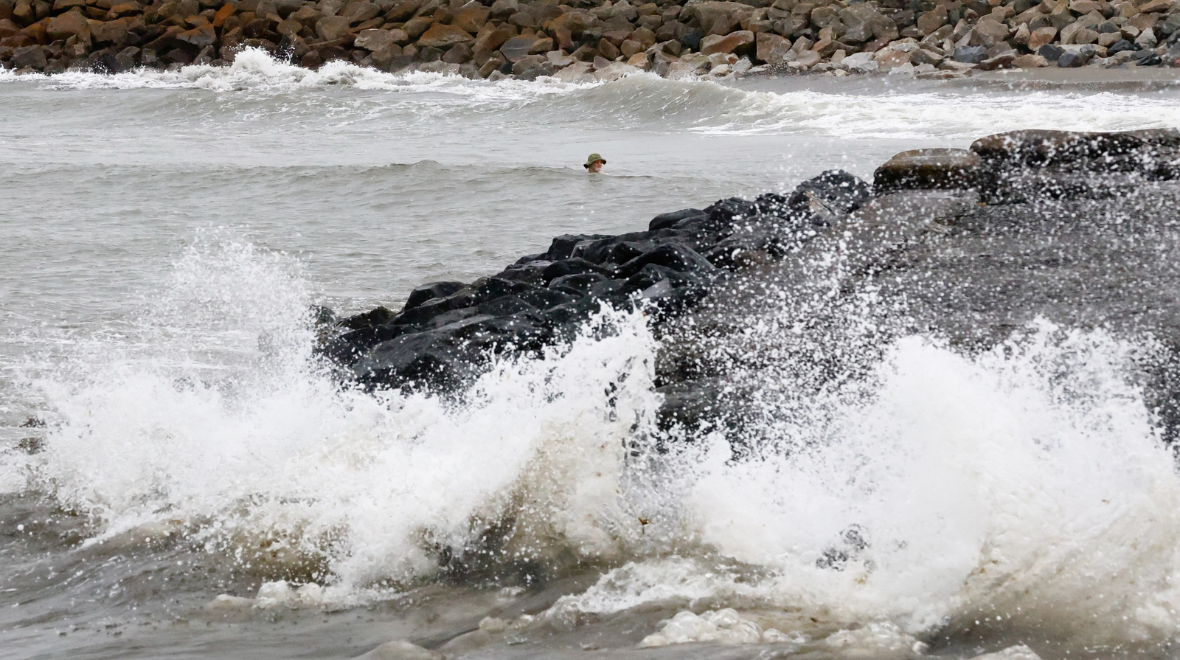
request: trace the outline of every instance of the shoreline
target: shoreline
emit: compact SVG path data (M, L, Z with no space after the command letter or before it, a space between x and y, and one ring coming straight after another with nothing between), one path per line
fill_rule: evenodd
M144 5L134 0L0 0L0 66L21 73L58 73L73 70L113 73L141 68L172 69L192 64L227 65L245 48L256 48L311 70L337 59L387 72L416 70L492 80L549 76L566 81L612 80L639 70L670 78L813 74L836 76L906 73L929 79L973 78L1045 70L1041 77L1074 76L1056 69L1114 70L1135 78L1140 69L1163 72L1147 77L1176 78L1169 68L1180 66L1180 1L1174 0L973 0L880 0L864 3L830 0L661 1L646 4L589 0L576 3L460 0L240 0L172 0Z

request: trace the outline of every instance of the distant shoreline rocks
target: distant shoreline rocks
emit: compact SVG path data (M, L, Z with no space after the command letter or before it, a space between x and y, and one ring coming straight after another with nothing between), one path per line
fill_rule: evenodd
M0 0L0 66L20 72L58 73L73 70L115 73L139 68L168 69L194 64L227 65L245 48L254 48L312 70L336 60L389 72L417 70L484 79L555 77L567 81L611 80L641 70L667 77L725 76L764 72L842 75L903 72L930 78L960 77L975 71L1042 68L1180 66L1180 0L872 0L745 0L741 2L664 0L644 3L581 0L577 2L502 0L166 0L144 4L134 0Z

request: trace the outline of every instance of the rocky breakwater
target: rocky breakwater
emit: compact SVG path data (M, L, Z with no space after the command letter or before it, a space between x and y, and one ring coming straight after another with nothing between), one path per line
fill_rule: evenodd
M869 198L869 185L842 171L830 171L800 185L788 196L769 193L752 200L733 198L716 202L704 209L686 209L660 215L651 220L647 230L619 235L565 235L555 238L546 252L526 256L494 275L471 282L435 282L414 289L397 314L383 307L335 323L338 334L325 341L324 352L345 368L348 377L373 386L422 388L447 392L483 369L494 354L534 352L571 338L602 307L646 310L656 328L691 311L720 283L750 264L775 259L822 233L831 216L852 211Z
M941 337L967 351L987 349L1043 318L1067 328L1097 328L1155 342L1141 362L1144 385L1172 438L1180 427L1180 281L1180 130L1100 134L1027 131L982 138L966 150L926 150L902 153L877 169L873 186L839 170L826 172L784 195L768 193L751 200L732 198L655 217L645 231L615 236L573 235L557 237L545 253L526 256L497 274L472 282L438 282L415 289L399 312L381 308L328 325L323 350L341 366L343 377L377 387L407 387L449 392L486 367L493 354L534 353L572 337L601 306L645 309L661 346L656 367L663 429L691 434L699 426L723 424L732 429L773 429L757 417L767 414L764 374L794 372L795 381L817 389L855 376L891 338L914 333Z
M554 76L567 80L611 79L643 69L667 76L726 75L758 70L844 74L911 70L919 75L952 76L976 69L1095 66L1175 66L1180 58L1180 0L878 0L872 3L836 0L755 0L736 2L665 0L643 3L582 0L577 3L461 0L166 0L147 4L131 0L0 0L0 65L22 71L60 72L74 67L110 73L136 68L229 63L245 47L257 48L309 68L338 59L389 72L410 68L484 78Z

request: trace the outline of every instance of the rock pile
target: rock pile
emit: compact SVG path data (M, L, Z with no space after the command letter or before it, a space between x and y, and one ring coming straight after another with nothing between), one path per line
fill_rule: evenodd
M665 428L721 423L719 410L741 417L743 393L733 370L765 371L768 355L744 346L746 334L761 324L768 300L776 300L773 316L824 326L823 311L804 306L868 288L888 317L875 331L881 343L891 333L933 332L963 345L993 345L1036 317L1075 327L1095 326L1151 336L1168 346L1174 359L1150 358L1159 410L1172 438L1180 434L1180 311L1174 296L1180 275L1180 130L1117 133L1015 132L983 138L966 150L923 150L900 153L876 171L874 187L840 170L826 172L784 195L769 193L752 200L725 198L702 210L688 209L656 216L645 231L615 236L571 235L556 237L546 252L524 257L497 274L471 283L439 282L416 288L397 314L383 307L340 321L328 321L323 351L340 365L345 377L376 387L406 387L448 392L485 368L490 356L507 352L532 353L571 337L604 302L616 308L644 307L662 344L655 381L665 401L659 417ZM702 345L724 343L729 335L735 348L714 364ZM797 293L767 297L770 290ZM820 346L841 345L820 337Z
M900 70L935 76L959 75L972 69L1086 65L1125 66L1176 65L1180 57L1180 0L875 0L745 0L741 2L662 0L658 2L579 0L566 5L554 0L183 0L0 0L0 64L16 70L58 72L74 67L113 73L133 68L228 63L245 47L257 48L312 69L335 59L390 72L409 68L486 78L554 76L567 80L610 79L641 69L667 76L740 74L756 67L795 72L867 73Z
M419 386L436 390L452 388L483 368L489 356L506 351L534 352L563 339L568 339L605 303L619 310L641 306L659 322L679 316L699 302L725 277L751 265L773 261L820 234L833 216L854 210L871 196L868 184L851 175L834 169L800 185L790 196L768 193L751 201L735 198L721 200L703 210L687 209L656 216L646 231L617 235L566 235L555 238L546 253L525 256L499 273L470 283L438 282L415 288L398 314L382 307L338 323L343 332L326 343L325 352L361 382L388 387Z

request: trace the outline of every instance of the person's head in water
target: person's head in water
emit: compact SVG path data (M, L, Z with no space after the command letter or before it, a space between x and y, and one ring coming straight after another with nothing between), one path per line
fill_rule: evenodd
M601 171L602 167L606 164L606 160L602 158L600 154L596 153L592 153L588 158L584 166L590 173L596 173Z

